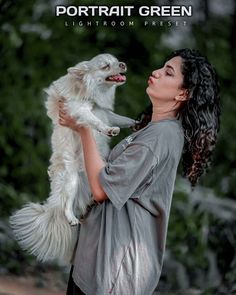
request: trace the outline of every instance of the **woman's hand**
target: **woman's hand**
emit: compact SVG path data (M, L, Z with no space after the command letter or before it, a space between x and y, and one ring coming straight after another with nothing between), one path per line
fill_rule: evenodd
M65 108L64 102L61 99L59 102L59 124L62 126L67 127L77 132L81 132L84 127L86 126L78 125L75 119L68 115L68 113L66 109Z

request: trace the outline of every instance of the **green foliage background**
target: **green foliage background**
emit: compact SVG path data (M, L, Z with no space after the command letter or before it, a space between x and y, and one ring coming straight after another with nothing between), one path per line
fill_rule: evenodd
M107 52L113 54L128 64L127 84L117 89L116 112L135 118L149 102L145 92L147 78L151 71L161 65L164 59L173 49L189 47L198 49L207 56L218 72L221 84L222 110L221 129L211 171L200 182L200 188L210 188L216 197L223 201L227 199L235 202L236 164L236 126L235 122L236 106L235 101L236 91L235 60L236 62L235 39L236 20L235 6L232 2L232 13L217 15L211 13L209 7L213 0L200 0L194 14L203 16L192 23L188 23L189 32L176 47L165 42L166 37L182 35L181 27L143 26L143 19L133 15L134 26L105 26L79 27L78 25L66 27L64 21L70 22L74 19L54 16L54 2L45 0L13 1L0 1L0 67L1 71L0 86L0 153L1 157L0 174L0 215L2 220L6 221L11 212L29 200L34 201L45 200L49 191L47 172L50 154L50 145L51 123L45 112L43 88L47 87L54 80L66 73L66 69L80 61L89 59L99 53ZM205 290L206 294L230 294L236 285L235 226L235 217L226 218L224 205L215 211L201 206L201 202L192 205L191 192L184 190L189 185L185 184L175 193L170 222L167 247L171 254L170 262L177 261L186 272L185 280L178 280L172 275L167 276L163 270L163 290L187 288L193 286ZM18 271L17 259L27 259L9 236L8 242L0 243L0 262L11 271ZM128 1L120 0L112 5L157 5L157 1ZM111 5L110 1L81 1L69 1L70 5ZM208 260L209 253L213 253L215 263L214 268ZM159 1L158 4L166 5L175 4L176 1ZM125 129L117 140L113 140L113 145L129 132ZM6 228L0 226L0 235L6 234ZM10 255L9 244L13 249L18 255ZM209 274L212 266L218 275ZM119 18L111 18L117 22L122 20ZM222 209L222 214L215 213ZM131 19L124 18L125 23ZM205 196L204 189L201 194ZM177 182L182 182L180 177Z

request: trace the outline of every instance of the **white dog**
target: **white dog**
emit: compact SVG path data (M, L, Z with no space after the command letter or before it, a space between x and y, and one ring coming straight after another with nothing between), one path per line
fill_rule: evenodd
M108 137L117 135L122 127L131 127L136 121L113 113L115 89L119 85L123 84L126 79L124 74L127 70L125 63L119 61L113 56L109 54L101 54L88 61L82 62L68 69L68 73L51 84L46 91L48 98L46 102L47 114L53 121L52 148L53 152L50 161L49 173L51 188L51 194L44 204L30 203L10 216L10 222L16 237L22 247L42 261L52 260L56 259L61 262L68 262L72 255L77 237L78 226L78 218L86 213L88 205L92 203L92 199L84 169L83 157L81 143L79 134L66 127L59 125L58 104L59 100L63 99L69 114L76 119L79 124L85 124L91 126L94 130L94 135L102 156L105 160L109 152ZM76 208L77 218L75 214L73 208Z

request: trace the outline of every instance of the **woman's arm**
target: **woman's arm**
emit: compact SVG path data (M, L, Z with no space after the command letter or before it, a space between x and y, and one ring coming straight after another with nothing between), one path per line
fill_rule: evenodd
M80 127L80 134L82 142L84 156L85 166L89 182L93 196L94 199L99 202L104 200L108 198L101 185L100 186L99 178L99 174L101 170L105 165L99 153L94 137L90 128L88 127Z
M104 201L108 198L101 185L99 181L99 174L101 170L105 165L105 164L100 155L93 135L91 129L88 127L77 125L76 121L71 117L69 116L64 108L63 102L59 102L59 124L63 126L68 127L80 134L83 148L85 167L87 174L88 179L93 196L94 200L98 202Z

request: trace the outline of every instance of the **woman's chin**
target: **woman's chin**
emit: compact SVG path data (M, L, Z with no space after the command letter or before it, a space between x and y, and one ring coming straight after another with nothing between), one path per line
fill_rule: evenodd
M148 95L150 100L152 101L152 94L153 94L150 88L148 86L146 89L147 96Z
M146 92L149 96L150 95L150 91L151 93L149 86L146 88Z

